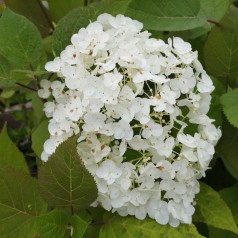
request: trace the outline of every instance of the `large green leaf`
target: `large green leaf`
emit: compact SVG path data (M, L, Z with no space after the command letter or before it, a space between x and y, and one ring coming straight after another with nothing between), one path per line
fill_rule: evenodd
M234 126L238 128L238 89L235 89L221 96L220 100L223 107L223 110L229 122Z
M36 179L32 178L25 172L1 165L0 168L0 226L0 237L4 237L5 235L11 237L17 237L12 235L20 229L23 229L25 225L29 227L29 234L31 231L31 227L34 228L35 217L39 215L46 210L45 203L41 199L37 192Z
M238 40L237 42L238 34L238 30L237 26L238 18L238 8L231 8L230 12L226 16L220 23L222 25L215 26L210 33L206 42L204 50L204 57L206 66L209 73L215 76L222 77L229 77L237 75L238 71Z
M228 121L224 120L222 130L222 137L220 140L218 147L222 157L222 159L226 167L231 174L231 175L237 179L238 179L238 133L238 129L232 126Z
M89 7L82 7L75 9L70 12L61 20L59 22L53 34L53 49L56 55L59 55L61 51L65 49L66 46L70 44L70 39L73 34L78 32L80 28L85 27L91 22L89 21L95 21L97 18L97 16L103 13L109 13L113 15L116 15L120 13L125 13L130 0L120 0L114 1L110 0L99 3L97 3L87 6Z
M51 206L61 208L66 208L71 211L72 210L84 209L88 207L97 197L97 189L96 184L92 176L85 167L82 161L77 152L76 143L76 138L74 137L67 140L58 146L55 153L50 157L48 162L47 162L40 168L39 173L39 183L40 191L42 196Z
M15 168L21 169L25 171L28 171L27 165L25 161L25 159L23 155L19 150L15 144L14 144L10 138L7 133L7 128L6 123L0 134L0 166L3 164Z
M76 8L80 6L84 6L84 0L67 0L69 1L61 0L56 0L58 1L52 0L48 0L49 5L49 9L52 19L57 22L59 20L64 16L71 10Z
M200 5L199 0L181 0L177 1L173 0L160 1L156 0L146 0L148 1L140 0L131 0L127 10L125 14L135 19L140 21L144 24L144 28L149 30L164 31L177 31L191 29L198 27L204 24L206 20L204 16L198 16L200 9Z
M218 22L220 21L227 11L229 7L229 0L199 0L200 2L201 9L198 16L202 18L206 18L206 19ZM206 21L203 26L193 29L189 31L189 37L191 38L195 38L200 36L206 33L211 30L212 27L216 25L214 23L210 23L207 21Z
M238 225L238 184L234 185L234 186L223 189L219 192L220 196L222 197L229 207L233 215L237 225Z
M121 217L115 214L105 214L104 220L106 224L101 228L100 233L100 238L136 238L134 237L143 238L187 238L191 237L196 238L203 238L197 231L194 225L181 225L177 228L174 228L168 225L160 225L155 221L148 218L142 221L137 219L133 217Z
M220 196L217 192L207 185L203 183L201 183L201 189L200 193L196 196L197 204L196 208L196 212L194 216L194 221L199 222L203 222L207 224L208 225L213 226L217 228L231 231L237 234L238 234L238 229L235 222L231 212L229 208L225 202Z
M41 157L41 154L43 150L43 146L45 141L50 137L50 135L48 131L48 120L45 120L41 122L37 128L33 131L32 136L32 147L34 151L39 158Z
M43 46L40 34L35 26L28 20L24 17L17 14L8 9L5 9L0 19L0 27L1 31L0 38L0 54L7 58L10 63L19 66L20 68L24 67L28 67L29 70L29 64L36 65L42 56Z
M58 210L54 210L50 212L37 218L37 222L38 232L42 238L68 238L70 234L71 230L70 231L69 221L70 217L69 214L63 211Z
M5 0L5 2L7 6L8 7L17 13L26 17L36 25L43 36L44 36L48 35L51 31L51 25L47 19L43 11L42 10L42 5L40 5L40 1L36 0L26 0L22 1L16 0ZM47 11L46 8L45 11Z

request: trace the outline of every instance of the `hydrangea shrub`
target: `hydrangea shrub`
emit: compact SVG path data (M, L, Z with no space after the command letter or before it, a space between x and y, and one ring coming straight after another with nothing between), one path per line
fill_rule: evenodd
M168 0L164 1L150 0L79 0L15 1L0 1L0 191L0 238L127 238L142 237L146 238L223 237L235 238L238 234L237 208L238 194L237 182L238 178L238 106L238 83L237 79L238 67L238 35L237 26L238 16L237 1L221 0Z
M160 39L151 38L151 34L147 31L142 31L144 24L123 15L113 16L109 14L101 14L96 21L81 29L71 37L71 43L52 61L47 63L45 67L49 72L57 73L59 79L52 82L45 80L41 81L40 97L45 99L51 97L44 105L46 116L50 119L48 128L51 136L44 144L44 150L41 156L42 161L47 161L58 145L74 134L79 136L77 150L86 167L94 177L99 191L98 197L92 206L101 206L107 210L117 212L122 216L133 215L137 218L143 220L147 215L161 224L169 224L175 227L182 223L191 223L194 210L194 199L199 190L198 179L204 176L214 153L214 147L221 135L221 131L212 124L213 120L207 116L211 99L211 93L214 89L213 83L199 62L197 52L192 50L191 45L178 37L169 38L167 43Z

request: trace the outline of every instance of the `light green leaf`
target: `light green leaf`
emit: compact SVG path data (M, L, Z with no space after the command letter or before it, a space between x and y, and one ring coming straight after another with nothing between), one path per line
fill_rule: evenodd
M23 155L19 150L15 144L14 144L10 138L7 133L7 128L6 124L5 124L0 134L0 166L3 164L14 168L21 169L25 171L28 171L28 168Z
M203 236L198 233L194 225L185 225L181 224L178 228L174 228L169 225L160 225L155 221L148 218L142 221L137 219L133 217L122 217L118 215L114 214L105 214L104 220L106 224L101 227L100 234L99 238L136 238L134 237L142 238L156 238L160 237L169 238L186 238L190 237L197 238L202 238Z
M8 99L12 97L14 95L15 91L10 89L4 89L6 90L3 89L0 95L0 97L4 99Z
M238 229L235 222L231 212L225 201L223 201L219 194L210 187L204 183L200 183L201 187L200 188L200 192L196 197L197 204L196 207L196 212L193 218L194 222L203 222L207 224L208 225L213 226L217 228L231 231L237 234L238 234Z
M45 114L43 110L44 108L44 104L43 102L36 92L33 92L28 94L28 98L26 99L30 99L32 103L33 115L33 119L32 117L34 124L34 126L38 126L42 120L44 118Z
M42 197L52 206L55 207L68 209L69 211L74 210L84 209L88 207L97 197L97 189L96 184L92 176L85 167L81 159L78 154L76 146L76 138L74 137L67 140L58 146L55 153L51 156L47 162L40 168L39 175L39 186Z
M44 215L42 215L37 218L37 222L38 232L42 238L66 238L70 237L71 227L70 229L69 222L70 216L66 212L57 210L54 210Z
M59 20L64 16L71 10L81 6L84 6L84 0L67 0L69 1L61 0L56 0L58 1L52 0L48 0L49 6L49 8L50 14L53 20L57 22Z
M5 88L14 86L15 82L11 77L11 66L7 59L4 57L0 55L0 88Z
M220 196L222 197L229 207L232 213L237 225L238 225L238 184L235 185L231 187L225 188L220 191L219 192Z
M215 76L227 78L233 76L237 75L238 71L238 30L237 26L238 16L238 8L231 8L230 12L226 16L221 22L220 21L221 26L215 26L211 31L206 42L204 50L204 57L206 66L209 73Z
M196 28L204 24L206 20L204 16L198 16L200 9L200 5L199 0L178 0L180 1L168 0L164 1L150 0L145 1L143 0L131 0L131 1L125 14L135 19L140 21L144 23L144 28L149 30L164 31L178 31Z
M37 128L33 131L32 136L32 148L36 154L40 159L41 156L42 151L43 153L43 147L44 143L50 136L49 132L48 131L48 120L45 120L41 122Z
M71 217L71 224L73 228L73 234L72 238L83 238L88 226L90 223L90 222L77 215L75 215Z
M40 34L35 26L28 20L24 17L17 14L8 9L5 9L0 19L0 27L1 31L0 38L0 54L7 58L10 63L20 67L29 67L30 64L34 65L38 63L42 55L43 47L41 38Z
M238 179L238 156L237 158L238 152L238 129L232 126L228 121L224 120L224 121L222 129L222 137L220 140L218 147L223 161L226 167L231 174L231 175L237 179Z
M13 234L18 232L19 229L23 229L25 225L34 229L35 217L39 215L44 212L46 207L44 202L42 201L37 192L36 179L32 178L26 173L22 171L10 168L6 166L0 165L0 224L0 237L4 237L5 235L11 237L15 237ZM29 234L31 231L29 229Z
M221 96L220 100L223 107L223 110L229 122L234 126L238 128L238 89L235 89Z
M198 16L202 18L204 18L218 22L220 21L227 11L230 5L229 0L199 0L200 2L201 9ZM211 30L212 27L216 25L207 21L206 21L203 26L190 30L189 33L190 38L195 38L200 36L206 33Z
M71 37L74 33L78 32L80 28L85 27L91 22L89 21L95 21L97 18L97 16L103 13L109 13L113 15L117 15L117 14L125 12L130 1L131 0L119 0L115 1L109 0L110 1L105 1L98 3L92 4L87 7L82 7L75 9L70 12L63 18L59 22L53 34L53 49L56 55L59 55L61 51L65 49L66 46L70 44Z

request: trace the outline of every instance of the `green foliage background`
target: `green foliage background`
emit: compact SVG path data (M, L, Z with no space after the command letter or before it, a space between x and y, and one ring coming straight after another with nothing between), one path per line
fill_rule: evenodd
M1 130L0 137L0 238L97 238L151 237L182 238L190 237L229 238L238 237L238 80L238 1L226 0L90 0L50 0L46 1L36 0L0 0L0 126ZM41 79L48 78L54 80L56 76L44 71L45 63L58 55L70 42L70 36L105 12L115 15L122 14L141 21L144 25L144 29L151 31L154 37L165 40L172 36L179 36L192 44L193 50L197 50L200 60L212 79L216 88L212 95L212 102L209 115L222 130L222 137L216 148L216 153L206 178L201 181L201 192L196 198L196 212L191 225L182 225L177 228L160 225L147 217L143 222L131 217L121 217L98 208L88 207L97 196L97 190L94 180L85 168L76 151L76 138L70 139L58 147L48 163L42 165L39 158L43 148L43 144L48 136L46 119L42 110L44 102L39 99L36 92ZM60 176L60 172L64 171L65 177ZM48 8L44 7L47 2Z

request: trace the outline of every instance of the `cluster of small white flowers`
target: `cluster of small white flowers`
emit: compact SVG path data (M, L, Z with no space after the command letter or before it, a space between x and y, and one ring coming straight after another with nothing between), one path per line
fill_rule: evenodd
M60 56L46 64L46 70L57 73L60 79L52 82L42 79L39 94L42 98L51 98L45 104L44 110L47 117L51 118L48 127L51 137L45 142L41 160L46 161L60 143L75 134L79 134L78 145L78 152L84 162L86 167L94 177L98 187L99 195L93 206L101 206L108 210L116 211L122 216L133 215L139 219L144 219L147 215L161 224L169 224L175 227L182 223L191 223L194 207L194 199L199 190L198 179L204 176L214 153L214 147L222 133L212 124L213 120L207 116L211 98L211 93L214 88L213 83L202 67L198 60L197 52L193 52L190 44L177 37L168 40L168 44L159 39L150 38L150 33L142 30L143 24L122 15L114 17L108 14L102 14L95 21L72 36L70 45L63 50Z

